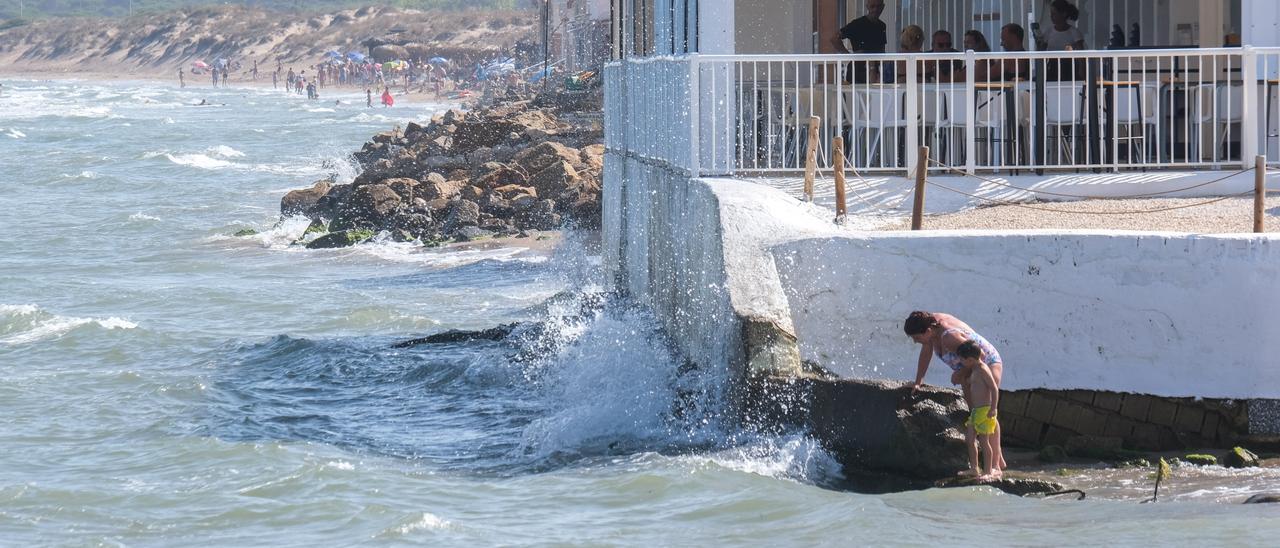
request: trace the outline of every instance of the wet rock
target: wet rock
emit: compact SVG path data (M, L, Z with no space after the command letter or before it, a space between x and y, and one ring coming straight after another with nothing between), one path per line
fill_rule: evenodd
M393 230L405 232L413 236L413 238L421 238L429 234L434 231L435 227L434 221L429 214L421 213L410 213L397 216L391 220L388 227Z
M473 185L467 185L462 187L460 194L461 197L467 200L478 202L484 199L486 193L480 188Z
M373 184L356 188L343 203L344 207L355 214L379 224L389 219L399 207L402 201L399 195L389 186L382 184Z
M282 215L289 216L303 213L315 206L333 187L333 179L317 180L310 188L290 191L281 199L280 210Z
M317 238L306 245L306 249L320 249L348 247L372 238L375 234L370 230L342 230L344 231L332 232Z
M500 187L515 185L525 185L527 179L525 175L521 172L504 165L498 163L498 167L485 172L481 175L473 180L473 184L482 188L489 189L494 189Z
M233 235L235 237L244 237L258 235L258 230L247 228L236 231Z
M572 165L581 163L581 159L578 151L570 147L554 142L542 142L536 146L526 149L515 155L512 161L526 173L533 174L540 172L558 162L563 162Z
M1122 450L1123 439L1116 437L1092 436L1073 436L1067 440L1063 448L1068 455L1079 457L1105 458Z
M447 178L440 173L436 172L430 172L423 180L423 182L429 184L434 184L439 185L447 183Z
M913 396L908 383L846 379L806 379L808 428L846 467L886 472L929 481L953 477L957 471L967 468L967 457L962 426L969 413L958 390L924 387Z
M584 169L593 170L597 172L603 170L605 146L601 144L594 144L581 148L580 155Z
M1280 493L1261 493L1250 496L1246 501L1245 499L1244 504L1280 503Z
M1222 458L1222 465L1231 468L1238 468L1255 467L1259 466L1259 459L1255 454L1248 450L1241 447L1235 447Z
M991 487L1007 493L1019 496L1044 495L1063 491L1065 487L1060 484L1040 479L1025 477L1018 477L1008 473L1004 478L987 481L980 481L976 478L955 476L938 481L935 486L942 488L985 486Z
M1217 465L1217 458L1212 455L1202 454L1188 454L1183 457L1182 460L1188 463L1196 465L1206 466Z
M475 226L466 226L457 230L454 234L455 239L460 242L465 242L491 238L494 233Z
M433 181L431 177L427 182L425 182L418 187L420 192L419 196L426 200L431 201L439 199L451 200L458 196L465 185L465 181Z
M400 197L402 201L410 202L421 193L416 190L420 182L410 178L392 178L381 181Z
M411 121L406 124L404 132L405 137L423 132L425 128L421 125L415 122Z
M405 348L425 344L437 344L464 343L479 340L499 341L508 337L520 324L511 323L480 331L451 330L420 338L413 339L394 344L392 348Z
M528 210L538 203L538 200L536 194L519 194L512 197L509 201L515 211L520 212L524 212Z
M556 197L567 190L582 183L581 179L576 170L568 162L557 161L529 178L527 185L537 189L538 196L545 197Z
M529 195L536 198L537 192L536 188L513 184L506 185L492 189L491 193L506 200L510 200L521 195Z
M465 226L474 226L478 224L480 211L479 205L473 201L462 199L450 201L448 213L443 226L443 231L447 233L452 233Z

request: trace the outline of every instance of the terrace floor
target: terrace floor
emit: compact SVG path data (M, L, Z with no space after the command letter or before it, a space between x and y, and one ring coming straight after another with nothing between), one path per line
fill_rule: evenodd
M1115 230L1160 231L1212 234L1252 232L1254 174L1250 173L1222 172L1150 172L1134 173L1015 175L981 174L977 177L931 174L926 190L924 229L1009 230L1044 229L1053 230ZM853 228L869 230L908 230L914 197L914 180L898 176L857 176L851 173L846 176L847 223ZM1280 233L1280 172L1270 172L1267 177L1266 231ZM739 180L777 188L801 199L803 195L803 177L794 176L775 177L735 177ZM834 179L830 173L822 173L815 179L813 203L835 213Z

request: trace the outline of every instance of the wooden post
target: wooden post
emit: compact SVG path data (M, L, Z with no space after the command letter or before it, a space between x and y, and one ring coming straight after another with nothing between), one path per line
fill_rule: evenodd
M845 197L844 150L844 144L842 136L836 136L833 140L833 156L836 203L836 222L843 222L847 213Z
M807 149L805 163L804 194L805 201L812 202L814 194L814 180L816 172L816 157L818 142L818 133L820 118L816 116L810 116L809 121Z
M1255 161L1255 192L1254 201L1253 232L1258 233L1265 232L1264 220L1265 210L1266 185L1265 181L1266 171L1266 157L1262 155L1257 155Z
M919 160L916 168L914 201L913 205L911 227L912 230L921 230L925 195L925 186L929 157L929 147L926 146L919 149Z

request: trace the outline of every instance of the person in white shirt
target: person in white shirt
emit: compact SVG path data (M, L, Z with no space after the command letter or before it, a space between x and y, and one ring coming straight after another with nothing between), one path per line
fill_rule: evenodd
M1085 48L1083 33L1071 22L1078 21L1080 14L1078 8L1066 0L1054 0L1050 7L1050 15L1052 26L1044 35L1045 49L1052 51L1081 50Z

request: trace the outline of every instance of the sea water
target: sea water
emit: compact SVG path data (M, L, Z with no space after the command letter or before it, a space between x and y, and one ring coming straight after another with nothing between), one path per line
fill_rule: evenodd
M394 109L365 108L363 94L323 92L322 102L267 89L174 88L154 83L10 80L0 98L0 512L0 545L581 545L1128 544L1273 542L1280 532L1276 508L1227 504L1247 494L1202 489L1141 506L1132 500L1033 500L979 488L864 495L840 490L840 468L803 431L767 437L740 431L723 418L720 374L685 367L644 311L609 298L586 238L570 234L555 252L519 247L442 251L383 241L341 250L306 250L290 244L305 231L306 219L278 219L281 194L333 174L343 183L355 175L347 156L373 134L409 120L424 120L445 105L399 103ZM396 341L450 329L479 329L525 321L512 339L393 348Z

